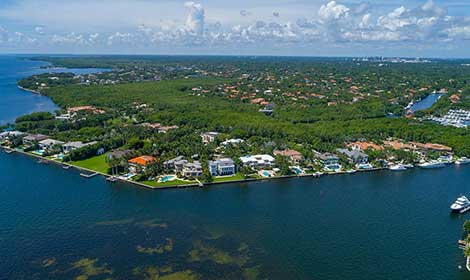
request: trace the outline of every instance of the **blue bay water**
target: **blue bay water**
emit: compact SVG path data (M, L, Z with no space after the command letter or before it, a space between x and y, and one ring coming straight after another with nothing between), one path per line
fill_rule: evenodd
M458 266L464 266L464 259L457 245L463 223L469 214L459 216L449 214L449 206L459 194L470 194L470 166L449 166L443 169L425 170L418 169L401 172L386 171L357 174L222 185L200 189L188 189L153 191L120 183L112 184L99 177L84 180L76 170L65 170L57 165L43 165L25 155L0 153L0 279L71 279L83 275L91 279L145 279L140 272L150 267L161 268L161 274L167 274L169 264L173 272L189 270L200 275L202 279L250 279L247 272L257 271L259 279L470 279L470 273L459 270ZM169 242L173 245L163 250L151 250Z
M59 108L47 97L27 92L22 90L17 87L17 81L22 78L37 74L49 72L70 72L78 74L92 73L101 71L105 71L108 69L74 69L52 68L40 68L49 65L45 62L28 60L26 57L6 56L0 56L0 125L8 123L13 123L16 117L33 112L44 111L53 112Z
M415 103L411 108L412 111L415 112L428 109L432 107L439 99L442 95L443 94L437 93L432 93L430 94L421 100Z

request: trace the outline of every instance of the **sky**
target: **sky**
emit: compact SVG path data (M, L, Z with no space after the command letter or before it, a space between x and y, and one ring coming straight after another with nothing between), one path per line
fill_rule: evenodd
M378 0L374 1L352 0L337 1L321 0L210 0L190 1L168 0L0 0L0 53L57 53L80 54L113 54L258 55L323 56L397 56L420 57L470 57L470 0Z

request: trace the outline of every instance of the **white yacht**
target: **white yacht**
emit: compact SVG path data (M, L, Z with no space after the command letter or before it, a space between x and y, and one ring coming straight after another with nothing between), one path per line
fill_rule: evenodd
M403 171L408 169L404 166L406 165L400 164L396 164L389 166L389 168L387 169L394 171Z
M470 159L466 157L461 157L463 158L460 158L454 163L458 165L468 164L470 163Z
M470 200L465 196L461 196L450 206L451 212L456 213L462 213L468 211L470 208Z
M438 161L433 160L429 162L425 162L418 165L419 167L427 169L436 168L440 168L445 167L445 163Z

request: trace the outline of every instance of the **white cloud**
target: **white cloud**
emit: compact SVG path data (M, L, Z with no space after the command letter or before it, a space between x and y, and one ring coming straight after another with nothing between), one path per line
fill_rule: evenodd
M135 0L135 6L131 6L129 0L102 0L99 5L105 4L110 5L110 9L123 9L119 12L113 11L124 18L112 18L117 24L108 26L108 18L95 21L103 11L90 10L87 16L91 22L84 31L79 28L83 15L79 18L67 11L78 6L75 4L60 5L60 0L35 0L42 3L55 3L60 6L55 9L66 13L53 17L43 17L37 14L29 31L11 32L0 27L0 42L4 45L8 44L12 46L19 42L41 47L68 46L79 46L93 50L98 47L104 49L108 47L134 49L186 48L199 47L221 49L228 47L262 49L268 46L272 48L287 46L312 46L320 44L345 45L352 43L366 44L370 42L385 45L389 42L408 44L410 42L417 44L428 44L428 42L442 42L449 45L470 38L470 19L449 15L448 11L429 0L419 7L400 6L387 10L374 8L373 4L366 2L355 4L346 4L335 1L330 1L310 10L307 16L298 16L294 18L282 11L282 18L278 17L281 13L270 9L263 18L258 11L254 12L238 8L234 10L233 17L243 19L240 23L234 24L231 17L220 19L220 13L213 11L209 5L194 2L178 3L169 0L160 6L169 7L175 6L173 19L159 18L161 8L152 1ZM67 16L65 31L51 26L52 20L60 21ZM89 6L96 2L89 0L83 0L80 5ZM29 0L21 0L20 4L33 3ZM7 14L11 18L15 18L10 10ZM143 16L136 19L139 12ZM133 15L125 18L125 14ZM27 18L28 12L22 17Z
M204 32L205 11L201 4L200 3L190 2L186 2L185 5L189 12L186 19L186 27L188 31L198 36L202 36Z
M339 20L343 18L348 18L350 9L344 5L338 4L334 1L331 1L325 5L321 6L318 12L318 14L320 18L323 22L329 22Z

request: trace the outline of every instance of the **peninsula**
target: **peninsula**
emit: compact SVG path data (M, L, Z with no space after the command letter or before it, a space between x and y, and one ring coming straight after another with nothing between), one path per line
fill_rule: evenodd
M31 76L17 83L22 88L48 96L62 109L54 113L39 112L17 118L15 123L1 128L0 141L3 147L106 175L112 180L123 180L154 188L182 186L199 186L205 184L297 176L318 176L322 174L350 173L380 169L398 171L413 167L435 168L456 162L462 164L470 157L470 133L467 128L470 120L470 69L455 61L435 60L410 64L400 60L311 58L193 57L91 57L40 57L32 58L51 62L53 66L109 68L113 70L95 74L49 73ZM411 111L410 106L433 93L439 93L440 97L429 107L419 111Z

